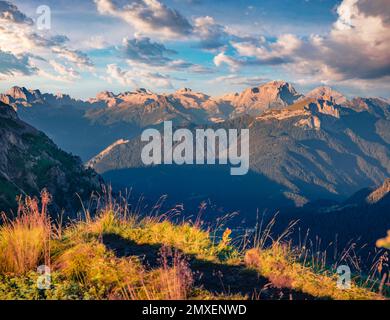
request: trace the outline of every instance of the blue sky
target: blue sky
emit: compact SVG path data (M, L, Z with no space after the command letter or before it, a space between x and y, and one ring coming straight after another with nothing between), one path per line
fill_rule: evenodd
M49 30L38 30L36 9L42 4L42 0L17 0L8 2L0 0L0 62L0 91L4 91L13 85L39 88L43 91L68 93L78 98L88 98L103 90L118 92L143 87L159 92L170 92L185 86L214 96L237 91L274 79L291 81L297 89L304 92L324 83L351 95L389 97L390 58L389 31L389 10L385 0L375 0L375 6L369 0L249 0L245 1L227 0L87 0L48 0L44 2L50 9L51 25Z

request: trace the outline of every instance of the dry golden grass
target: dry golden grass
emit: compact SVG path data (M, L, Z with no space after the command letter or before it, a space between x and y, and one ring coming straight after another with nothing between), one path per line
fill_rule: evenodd
M75 221L63 229L53 226L46 212L50 196L43 191L40 209L37 200L28 198L20 205L18 216L13 220L6 219L0 230L0 298L34 298L41 297L42 293L37 291L35 280L37 266L44 264L50 266L53 278L52 289L45 292L45 299L158 299L172 300L192 299L245 298L239 295L227 296L215 295L205 290L194 287L194 276L184 255L190 255L201 261L206 260L215 264L227 265L233 261L235 266L245 263L249 269L254 269L262 276L269 279L274 288L286 288L306 293L319 298L346 299L381 299L381 296L355 284L350 290L341 290L336 287L336 277L330 273L320 273L300 262L293 248L282 242L281 238L271 241L272 245L266 247L265 243L270 239L270 225L255 240L256 248L242 253L231 244L231 230L226 229L221 238L217 242L209 232L202 230L199 225L186 222L174 224L169 221L166 215L155 217L140 217L129 214L126 206L114 204L111 200L99 210L93 219L87 211L85 220ZM160 263L153 267L145 266L138 256L118 256L104 244L103 237L108 234L115 235L129 246L162 247L160 254Z
M139 284L128 284L124 291L124 297L133 300L184 300L189 298L190 293L193 289L193 274L185 258L176 250L173 254L171 249L167 247L163 247L161 251L161 267L148 273L144 273ZM173 260L170 263L169 260Z
M352 284L351 289L341 289L337 287L337 275L327 272L316 272L300 263L292 249L286 244L275 242L273 245L265 249L255 248L251 249L246 252L244 260L247 266L257 271L263 276L269 279L273 286L279 288L288 288L303 292L319 298L326 298L338 300L371 300L384 299L381 295L375 293L365 288Z
M8 219L3 215L4 224L0 228L0 272L4 273L6 272L18 274L24 273L30 270L34 270L38 266L40 262L44 262L48 266L50 263L49 259L50 251L51 224L46 211L49 200L49 195L44 191L42 194L42 207L39 211L37 200L27 197L24 202L19 204L18 216L13 220Z

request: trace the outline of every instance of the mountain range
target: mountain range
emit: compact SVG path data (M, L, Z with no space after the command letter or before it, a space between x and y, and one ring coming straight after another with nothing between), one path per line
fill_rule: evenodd
M0 95L0 101L13 106L21 118L49 135L63 149L81 156L83 160L88 160L116 140L124 138L130 138L140 133L143 128L153 126L158 126L164 121L170 120L176 125L187 125L192 124L201 125L221 122L247 114L257 116L270 109L280 109L292 104L303 97L288 83L281 81L275 81L245 90L240 93L230 94L220 97L214 97L185 88L170 94L157 94L145 89L139 89L133 92L127 92L116 94L107 91L99 93L96 97L84 101L73 99L68 95L43 93L39 90L32 90L21 87L14 87Z
M273 81L247 89L240 93L228 94L221 97L213 97L187 89L182 89L170 94L157 94L145 89L121 93L103 92L86 101L76 100L66 95L43 94L38 90L15 87L0 96L0 100L11 105L22 119L46 133L63 149L78 155L107 180L117 187L133 187L150 195L173 194L175 200L191 199L195 202L208 199L228 209L252 211L256 208L276 209L282 206L300 207L322 199L341 202L364 187L380 185L390 174L390 105L387 100L379 98L358 98L348 99L342 94L328 87L319 87L304 95L297 92L291 84L283 81ZM250 128L250 171L248 176L231 178L223 166L198 166L191 167L161 166L146 168L141 161L140 154L142 146L139 135L145 127L161 128L163 122L171 119L176 127L201 128Z
M122 186L136 186L143 190L148 189L151 194L178 193L175 186L180 185L180 193L183 198L205 199L211 193L221 204L231 187L231 199L237 204L231 209L238 209L247 206L253 210L255 207L266 208L285 205L302 206L320 199L342 200L364 187L380 185L390 175L390 129L390 106L387 101L375 98L356 98L349 101L341 94L326 87L317 88L305 96L299 95L287 84L293 103L283 107L279 102L263 110L264 105L257 104L249 105L255 100L247 98L245 106L252 110L259 108L255 116L248 114L206 126L214 128L250 128L250 172L247 177L237 178L216 179L210 171L219 171L223 168L214 169L206 166L189 170L185 168L167 168L163 166L145 169L139 156L143 147L139 137L117 141L88 162L88 164L115 184ZM187 178L191 177L192 184L187 186L178 175L179 171L184 171ZM241 96L246 98L250 91L246 90ZM194 125L193 129L205 126ZM264 91L268 93L269 83ZM216 197L217 190L223 190ZM135 171L143 171L139 176ZM243 100L238 99L243 107Z

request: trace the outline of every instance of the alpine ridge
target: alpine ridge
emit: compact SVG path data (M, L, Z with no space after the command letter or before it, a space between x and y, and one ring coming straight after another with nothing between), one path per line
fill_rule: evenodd
M320 87L304 95L297 92L292 85L284 81L272 81L265 84L249 88L240 93L214 97L185 88L166 94L158 94L142 88L117 94L105 91L86 101L75 100L66 95L43 94L38 90L30 90L15 87L0 97L5 101L12 101L12 106L17 110L20 117L46 133L65 150L81 155L84 161L91 160L86 164L119 185L128 187L129 181L136 183L132 177L119 177L122 170L145 170L140 158L142 146L139 136L143 129L149 127L161 128L164 121L172 121L174 126L225 128L250 128L250 174L254 176L250 183L254 193L246 203L255 208L261 202L262 207L267 207L279 197L282 203L299 206L321 199L344 199L364 187L377 185L390 176L390 105L385 99L357 97L349 100L342 94L328 87ZM274 184L276 191L271 194L264 192L266 181ZM249 181L244 178L240 189L247 190ZM140 182L141 189L148 179L144 177ZM167 191L162 189L152 191L162 194ZM213 176L206 174L206 180ZM173 173L172 182L177 177ZM199 198L204 193L199 190Z

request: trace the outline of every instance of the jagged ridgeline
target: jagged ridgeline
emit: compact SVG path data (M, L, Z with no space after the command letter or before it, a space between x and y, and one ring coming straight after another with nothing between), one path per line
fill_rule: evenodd
M140 155L142 148L140 137L129 140L119 140L91 160L88 164L114 184L123 187L135 187L151 194L180 194L183 199L190 199L204 200L211 197L220 205L231 210L247 210L252 213L258 208L278 210L282 207L300 207L314 201L326 199L334 201L342 201L361 189L370 186L377 186L390 176L390 155L389 151L390 137L390 106L385 100L358 98L349 101L339 93L323 86L304 96L299 96L292 104L283 107L281 103L276 106L258 112L258 116L245 114L222 122L205 125L210 128L241 129L250 128L250 171L246 176L233 178L229 176L229 171L217 166L170 167L164 166L147 168L142 164ZM252 88L251 93L258 94Z
M214 97L187 89L182 89L173 93L159 94L144 89L116 94L109 92L99 93L95 98L84 101L76 100L66 95L42 93L38 90L15 87L0 96L1 101L11 104L23 120L44 132L63 149L80 156L92 166L117 186L130 188L158 196L163 194L176 195L179 202L190 198L198 203L210 197L226 209L245 210L253 215L255 209L279 209L283 206L302 206L311 202L323 199L342 201L364 187L377 186L390 176L390 105L388 100L379 98L362 98L348 99L342 94L328 87L320 87L304 95L297 92L290 83L282 81L271 82L220 97ZM172 121L175 127L250 128L250 171L246 176L233 178L221 166L211 166L145 168L141 162L140 152L141 148L139 134L147 127L161 127L164 121Z
M91 169L85 170L80 159L59 149L47 136L19 119L14 109L10 106L0 102L0 209L8 211L17 205L16 199L18 195L25 195L34 196L39 194L44 187L54 196L52 205L59 209L66 209L73 213L81 204L78 195L83 199L89 197L92 191L99 190L100 183L97 174Z
M172 121L176 126L200 125L218 123L245 115L257 116L270 109L282 109L294 103L303 97L290 84L283 81L274 81L245 90L240 93L227 94L221 97L215 97L186 88L167 94L158 94L145 89L139 89L135 91L116 94L107 91L99 93L96 97L86 101L76 100L65 94L57 94L43 93L39 90L33 90L22 87L14 87L0 95L0 101L12 105L18 113L21 119L46 133L51 138L64 150L78 155L85 161L90 159L115 141L121 139L128 139L138 135L143 128L151 126L157 126L164 121ZM323 93L331 95L335 92L324 89ZM341 94L337 94L337 102L341 101Z

